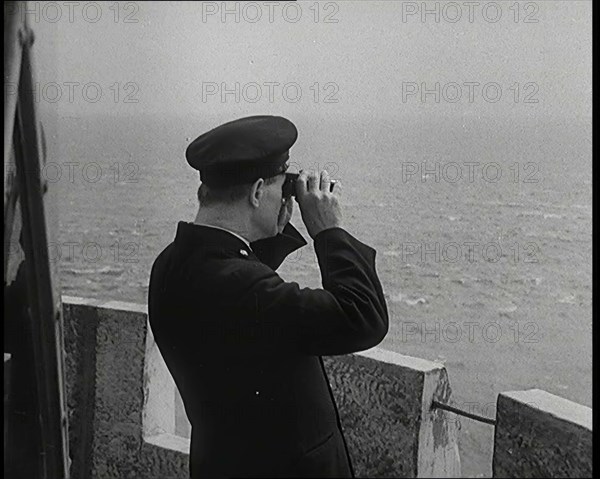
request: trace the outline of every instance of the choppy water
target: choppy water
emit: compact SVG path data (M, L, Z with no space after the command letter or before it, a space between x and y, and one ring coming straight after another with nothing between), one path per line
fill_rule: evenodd
M343 183L343 207L348 231L377 250L377 267L389 305L391 331L380 346L400 353L441 361L447 365L457 405L493 417L497 393L507 390L541 388L591 407L592 289L591 127L584 124L533 124L478 120L425 122L421 121L360 119L326 123L312 119L296 119L301 134L290 159L303 169L326 167ZM177 220L191 221L196 213L197 174L186 165L183 154L189 140L222 120L135 118L127 119L64 119L50 141L56 162L46 170L60 191L60 236L54 252L59 263L64 294L146 302L151 262L174 237ZM460 443L464 474L471 476L490 475L493 427L463 419ZM320 274L311 244L287 259L279 272L285 279L320 288ZM296 208L292 222L308 237Z

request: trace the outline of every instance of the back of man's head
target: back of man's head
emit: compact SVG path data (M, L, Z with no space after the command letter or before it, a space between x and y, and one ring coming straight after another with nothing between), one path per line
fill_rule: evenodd
M201 208L202 207L233 206L247 197L250 193L253 183L245 183L240 185L236 185L223 187L211 187L201 182L197 192L197 197ZM269 185L277 181L277 177L277 176L264 178L264 184Z

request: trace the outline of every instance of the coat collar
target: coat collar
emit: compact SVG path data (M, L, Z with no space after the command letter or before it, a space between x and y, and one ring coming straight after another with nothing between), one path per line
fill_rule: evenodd
M259 240L250 243L251 250L242 239L227 231L208 226L179 221L174 243L183 249L191 251L200 250L205 254L211 253L221 257L236 257L262 262L275 270L290 253L307 244L301 234L288 222L282 233L272 237Z
M240 235L234 232L218 226L210 225L201 225L208 227L223 230L230 233L239 239L241 239L247 247L247 248L251 249L250 242L244 238Z
M249 256L251 251L243 240L235 235L225 230L204 225L199 225L192 223L181 221L177 225L177 230L174 242L176 245L188 250L195 250L200 249L205 253L211 252L214 253L231 253L235 252L240 257L240 251L245 251L241 255L245 256Z

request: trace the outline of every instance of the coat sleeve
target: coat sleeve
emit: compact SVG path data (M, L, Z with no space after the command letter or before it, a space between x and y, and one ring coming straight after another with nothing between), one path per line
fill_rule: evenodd
M242 303L247 310L255 310L253 325L256 330L254 336L257 345L265 352L283 351L314 355L341 355L364 350L379 344L388 332L389 324L388 313L382 288L375 269L375 250L359 241L343 229L337 227L320 232L315 238L314 244L321 272L323 289L300 288L296 282L286 282L271 269L258 262L253 263L252 269L243 273L249 275L249 287L242 296Z
M259 259L265 264L274 270L277 270L287 256L294 251L306 245L307 243L303 236L299 232L292 224L288 222L283 231L275 236L255 241L250 244L251 248Z

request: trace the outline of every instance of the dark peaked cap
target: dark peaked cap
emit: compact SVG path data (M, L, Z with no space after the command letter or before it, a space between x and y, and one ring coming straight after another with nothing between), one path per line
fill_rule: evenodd
M209 186L230 186L253 182L257 179L272 177L285 171L290 149L297 139L298 133L294 124L285 118L277 116L251 116L228 122L209 131L196 138L186 149L186 159L194 169L199 170L201 181Z

